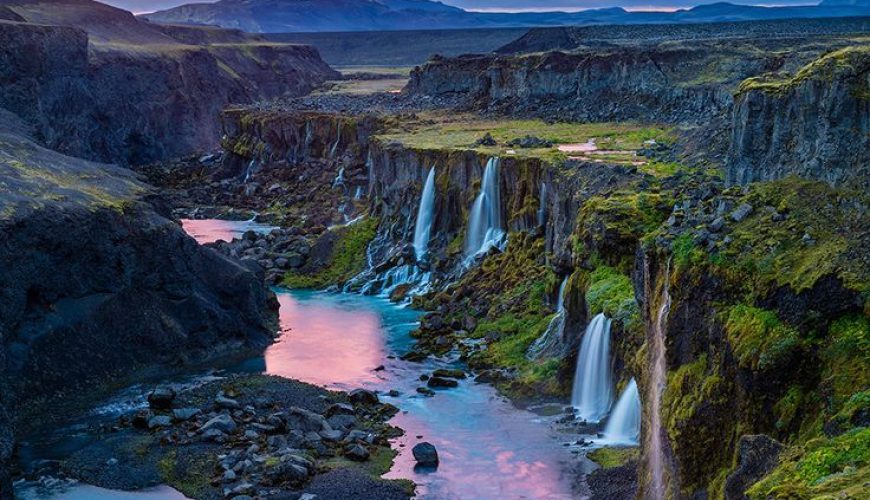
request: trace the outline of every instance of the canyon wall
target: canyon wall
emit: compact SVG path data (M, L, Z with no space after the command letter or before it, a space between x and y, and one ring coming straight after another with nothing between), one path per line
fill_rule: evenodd
M261 271L227 258L212 249L201 247L168 217L149 187L137 181L133 173L116 167L83 161L52 152L19 135L0 132L0 172L4 180L0 195L0 396L0 405L15 409L16 424L24 426L46 415L35 403L59 393L86 391L107 380L130 381L147 369L161 364L180 368L223 355L243 355L268 345L277 329L277 304L272 293L263 284ZM0 408L0 491L7 493L11 434L5 412Z
M776 179L791 175L823 180L833 185L847 184L866 190L870 184L870 48L862 45L833 52L811 63L786 80L753 79L744 83L737 95L733 113L732 140L726 171L727 182L738 184Z
M40 25L0 21L0 106L20 115L33 126L37 138L46 146L67 154L100 161L138 164L212 148L218 144L218 114L228 103L248 103L271 98L304 94L323 81L336 76L312 47L264 43L253 40L224 43L228 36L190 34L188 30L167 30L188 41L215 40L223 43L196 45L177 42L166 35L164 43L133 45L122 42L89 43L87 32L74 27Z

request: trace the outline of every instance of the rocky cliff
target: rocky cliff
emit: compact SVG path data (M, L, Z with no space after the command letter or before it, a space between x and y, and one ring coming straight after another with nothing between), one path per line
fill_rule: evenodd
M708 41L689 43L674 43L632 48L604 48L567 53L553 52L515 56L463 56L451 59L436 58L412 72L407 91L416 95L442 95L457 94L465 96L473 107L509 114L530 115L549 119L591 121L643 120L647 121L701 124L728 112L733 101L732 92L742 80L765 71L776 71L793 64L788 58L763 53L741 43ZM791 58L801 58L796 51Z
M140 21L119 9L93 7L94 2L44 3L17 2L9 8L31 23L0 21L0 61L0 105L21 116L34 126L38 139L47 146L67 154L96 160L135 164L211 148L218 144L217 115L227 104L305 94L316 85L337 74L324 63L314 49L304 46L260 42L236 32L202 28L156 27Z
M181 367L220 355L244 353L267 345L276 330L275 300L262 281L262 273L200 246L175 223L165 218L149 187L137 181L131 172L115 167L87 162L46 150L25 138L4 132L0 136L0 174L4 180L0 195L0 303L0 383L3 405L15 407L15 419L30 419L30 403L66 391L71 391L108 380L128 380L147 367L163 364ZM10 449L8 420L0 409L0 470L7 475ZM0 492L8 492L9 483L1 483Z
M755 78L744 82L736 96L733 114L732 143L726 173L728 182L744 184L755 181L776 179L791 175L823 180L833 185L848 184L867 189L870 181L870 46L855 46L830 53L809 64L787 79Z

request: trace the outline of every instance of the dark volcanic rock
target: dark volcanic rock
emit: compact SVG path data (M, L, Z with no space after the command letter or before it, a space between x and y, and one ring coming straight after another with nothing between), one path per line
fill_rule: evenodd
M725 487L725 499L734 500L746 498L744 491L776 467L779 455L784 445L765 435L749 435L741 437L738 446L738 464L735 470L727 477Z
M439 463L439 458L435 446L427 442L421 442L414 446L412 450L413 455L418 465L426 467L437 467Z
M175 392L172 388L164 387L156 389L149 394L147 398L150 408L155 409L167 409L171 408L172 403L176 396Z

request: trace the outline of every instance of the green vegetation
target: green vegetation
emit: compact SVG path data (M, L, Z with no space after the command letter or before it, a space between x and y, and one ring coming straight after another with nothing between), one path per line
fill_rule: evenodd
M815 80L830 81L839 74L857 77L859 88L854 89L858 97L862 97L868 91L865 78L862 85L860 76L870 65L870 45L857 45L844 48L824 55L804 66L791 77L783 78L777 78L769 76L753 77L746 80L739 86L738 93L742 93L754 90L759 90L773 94L780 94L788 91L807 80Z
M180 460L177 451L173 450L164 455L157 463L157 467L161 480L191 498L200 498L209 497L214 493L214 489L211 485L211 475L214 465L209 463L207 457L192 455L189 459L194 461L187 462Z
M870 475L870 428L860 428L831 439L819 439L810 441L806 445L789 450L781 460L780 464L775 471L749 489L747 493L750 499L787 498L865 498L867 491L867 479Z
M539 120L488 120L466 115L442 115L430 113L423 115L418 122L403 122L401 126L378 136L379 140L386 142L399 142L409 148L428 150L474 150L482 154L506 156L510 155L537 158L552 162L563 161L570 155L553 147L523 148L507 146L508 142L529 135L552 142L554 145L583 144L594 138L598 149L611 152L600 157L619 164L639 160L632 154L648 140L666 143L674 142L674 133L666 126L632 123L549 123ZM475 146L475 142L489 133L499 144L493 146Z
M609 448L605 447L594 450L587 454L587 458L595 462L604 469L608 469L618 467L624 465L628 462L639 458L640 451L638 447L622 448Z
M589 314L594 315L602 312L610 318L618 320L628 330L634 330L642 327L639 308L635 298L632 283L628 276L620 273L611 267L601 266L591 273L589 280L589 285L586 292L586 298Z
M334 230L337 238L333 246L328 264L323 268L309 274L303 272L293 271L287 273L281 284L290 288L319 288L332 284L345 282L365 269L366 263L366 248L376 234L379 219L367 217L355 223Z
M825 365L822 375L824 384L830 388L832 392L833 407L837 408L852 398L856 389L870 388L870 321L867 317L855 314L838 319L831 326L829 331L830 343L822 354Z
M781 322L775 312L740 304L731 307L726 314L725 326L729 341L741 366L755 370L765 370L777 367L779 363L801 346L801 339L797 331Z

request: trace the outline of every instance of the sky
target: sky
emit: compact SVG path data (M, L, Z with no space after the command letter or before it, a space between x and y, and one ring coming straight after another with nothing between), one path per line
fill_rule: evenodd
M596 8L619 6L634 10L672 10L676 8L684 8L706 3L713 3L720 0L542 0L538 1L528 0L442 0L443 3L463 8L467 10L484 11L500 11L505 12L558 10L563 11L575 11ZM187 3L208 3L210 0L100 0L106 3L138 13L160 10ZM756 5L805 5L818 2L814 0L729 0L733 3Z

